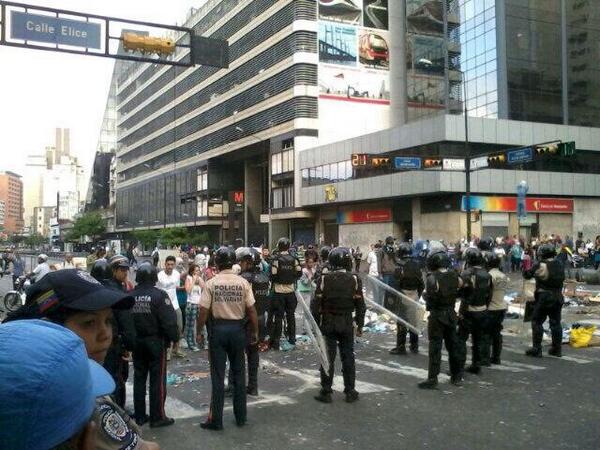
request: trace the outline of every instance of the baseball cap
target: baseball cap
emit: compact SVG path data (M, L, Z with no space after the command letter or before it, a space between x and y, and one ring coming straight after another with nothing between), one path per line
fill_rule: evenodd
M134 298L123 292L105 287L88 273L77 269L65 269L49 273L40 280L31 285L27 292L26 305L39 304L40 313L44 313L54 306L58 305L72 309L83 311L95 311L109 307L120 309L130 309L134 303Z
M69 439L81 430L91 418L97 397L112 393L116 387L112 378L102 366L88 358L84 342L69 329L47 321L37 320L23 320L0 325L0 371L2 378L0 385L0 448L7 449L39 450L53 448Z
M113 269L118 268L128 268L130 267L128 259L125 256L121 255L115 255L109 259L109 264Z

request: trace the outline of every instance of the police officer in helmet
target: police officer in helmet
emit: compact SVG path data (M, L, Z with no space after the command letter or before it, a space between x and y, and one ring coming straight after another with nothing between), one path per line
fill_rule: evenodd
M561 312L564 301L562 291L565 277L563 264L556 257L556 248L550 244L542 244L538 250L538 260L531 269L522 273L525 279L535 278L536 283L531 324L532 328L532 347L526 351L526 355L536 357L542 357L543 322L548 318L552 337L552 346L548 354L558 357L562 356L561 347L562 336L561 317Z
M395 284L401 292L414 300L418 301L424 289L424 285L423 278L419 263L412 257L412 248L410 244L406 243L401 243L397 252L398 260L398 264L394 275L395 279ZM408 330L404 325L397 323L397 338L396 347L390 350L390 354L401 355L406 355L406 337ZM418 353L418 335L410 330L410 351L413 353ZM396 304L395 312L402 317L406 316L401 298L395 298Z
M330 246L324 246L320 248L319 256L320 260L315 271L314 278L315 282L318 283L318 281L322 275L330 270L330 267L328 259L330 253L332 249Z
M261 255L255 248L245 248L239 253L238 260L241 270L240 276L249 282L252 287L258 319L258 328L259 332L258 341L264 340L266 334L265 325L265 314L268 308L268 298L270 287L270 281L268 275L261 270ZM252 343L252 330L249 322L246 327L247 337L246 353L248 361L248 375L247 394L254 396L258 395L258 375L259 359L258 342Z
M134 402L135 420L141 426L149 420L151 428L172 425L175 421L165 415L164 406L166 395L166 354L170 344L178 339L178 332L176 316L167 293L155 287L158 280L157 269L149 262L144 262L138 267L136 275L136 288L131 294L135 300L132 312L137 336L135 349L133 353L134 377ZM150 415L146 416L146 385L148 374L150 378L149 394L150 400Z
M492 299L488 307L487 333L490 337L483 343L489 347L484 349L486 357L490 354L490 350L489 346L491 345L491 357L490 362L493 364L500 364L501 360L502 344L503 340L502 336L503 322L507 309L507 305L504 299L507 290L509 286L509 280L507 276L499 270L501 261L500 257L489 251L485 256L487 268L492 279L493 287Z
M117 387L114 394L115 401L120 407L124 408L126 397L126 382L128 378L129 370L128 360L131 352L135 349L136 337L135 327L132 314L130 310L121 310L114 313L113 332L113 343L104 361L104 368L112 375ZM115 255L108 262L110 269L112 272L110 279L106 279L101 282L107 287L122 292L126 292L125 283L127 279L129 270L129 263L126 257L119 255Z
M331 403L332 386L334 373L334 365L337 349L339 345L344 383L345 400L350 403L358 400L358 393L355 389L355 373L353 312L357 327L357 335L361 336L366 308L362 294L362 288L359 277L351 273L352 267L352 259L350 251L346 248L338 248L332 250L328 257L331 268L330 272L324 273L317 286L315 296L311 304L311 311L322 332L326 342L329 361L329 374L325 373L323 367L320 368L321 384L321 391L314 399L326 403Z
M417 385L422 389L436 389L438 382L438 376L440 372L442 352L442 343L444 343L448 352L451 377L451 383L458 385L462 383L462 371L458 355L458 339L456 330L457 318L455 311L455 305L461 283L460 276L453 270L449 269L451 262L446 250L446 248L429 248L426 261L428 272L423 296L426 302L426 307L430 314L428 321L429 355L428 378Z
M91 268L90 275L98 281L105 285L108 281L112 279L112 270L107 260L103 258L102 259L96 260Z
M481 238L477 244L477 247L481 252L484 262L484 267L489 270L489 268L486 263L491 259L491 255L493 255L493 249L495 244L493 239L490 237Z
M246 406L245 352L247 342L246 331L247 321L250 321L251 333L250 345L256 345L258 338L258 326L254 295L250 284L242 277L232 272L232 267L236 261L234 249L222 247L215 252L215 262L219 272L216 276L207 281L206 286L201 296L198 323L199 330L209 321L209 353L212 385L211 402L208 420L200 425L203 429L218 430L223 429L224 383L226 362L229 358L232 373L233 395L233 409L237 425L242 427L246 422L247 411Z
M480 373L482 365L490 365L489 352L486 356L484 349L488 348L487 319L487 309L493 294L493 286L491 277L484 267L484 260L480 250L476 248L469 248L464 252L465 268L460 276L463 282L461 291L462 299L459 314L459 326L458 330L460 349L461 367L464 367L466 360L466 349L467 341L470 335L472 339L472 361L467 371L476 374Z
M271 276L271 280L274 292L269 311L269 325L270 347L275 350L279 350L279 342L282 332L282 325L284 313L287 325L286 330L289 344L295 345L296 335L295 316L295 312L297 305L297 301L295 292L296 282L302 275L302 269L298 259L289 252L290 248L290 243L289 239L283 237L279 239L277 246L278 252L274 257L270 268Z

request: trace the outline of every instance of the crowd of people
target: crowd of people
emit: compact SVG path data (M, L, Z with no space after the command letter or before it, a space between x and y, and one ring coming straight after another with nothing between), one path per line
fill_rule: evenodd
M296 309L301 295L324 339L329 367L320 366L321 389L314 399L331 404L335 357L339 348L346 401L351 404L360 398L355 388L354 339L362 334L366 307L363 286L364 276L389 285L383 303L387 309L402 318L406 313L395 291L417 303L422 297L428 310L429 376L418 387L428 389L437 387L443 342L449 354L451 383L461 385L464 373L481 374L482 367L501 363L503 318L507 308L503 298L508 285L507 271L522 270L525 278L535 278L537 287L532 310L533 345L526 353L534 358L542 356L542 323L549 317L552 334L551 355L560 356L560 324L564 264L556 247L566 245L554 238L532 243L531 263L525 264L523 254L514 249L523 246L518 240L477 239L465 246L452 247L436 241L414 244L389 237L373 245L364 263L359 249L291 244L288 238L281 238L272 254L268 248L245 247L240 239L234 245L215 248L183 247L162 253L156 250L149 261L139 261L134 252L108 258L101 248L87 259L89 272L67 267L43 272L28 289L25 305L11 314L0 327L0 333L16 336L26 333L48 337L49 355L79 336L90 359L103 366L106 373L92 363L82 380L90 378L82 392L95 392L94 405L78 415L77 427L43 445L8 432L16 422L26 431L25 410L13 409L9 398L19 393L20 386L50 367L43 358L32 358L32 366L22 372L21 384L4 383L0 389L0 439L3 448L51 448L67 441L72 443L71 448L87 448L90 420L98 425L95 448L158 448L157 444L143 441L140 428L146 423L155 428L172 425L174 421L165 414L167 360L186 356L184 346L189 353L208 349L211 379L211 402L207 420L201 424L203 429L222 430L226 377L233 396L233 410L237 426L243 426L247 420L246 397L258 395L259 352L294 349L296 341ZM419 336L403 322L398 324L396 345L389 353L404 356L408 339L410 352L419 353ZM0 355L0 370L10 366L24 350L22 345L5 345ZM131 361L133 366L134 411L125 411L126 385ZM84 371L80 350L71 362ZM471 364L467 367L467 344L470 337L472 350ZM89 387L101 379L103 388ZM454 260L460 251L460 265ZM146 412L146 392L150 407ZM108 372L112 383L105 383Z

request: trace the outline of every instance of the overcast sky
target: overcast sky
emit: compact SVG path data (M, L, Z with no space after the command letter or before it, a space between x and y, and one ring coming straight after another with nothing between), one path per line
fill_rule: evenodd
M11 170L23 175L27 155L41 153L45 146L54 144L54 127L71 128L71 152L78 156L89 169L95 152L114 61L107 58L75 55L0 46L0 170ZM114 17L168 24L183 23L190 6L199 7L206 0L170 0L166 2L142 0L30 0L25 3Z

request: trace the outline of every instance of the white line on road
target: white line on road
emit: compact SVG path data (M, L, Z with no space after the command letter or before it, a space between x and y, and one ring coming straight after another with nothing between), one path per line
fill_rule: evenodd
M428 377L428 370L404 365L390 361L385 361L386 364L382 364L380 359L376 359L380 363L363 360L356 360L356 363L374 369L403 375L416 378L423 380ZM440 374L437 378L441 381L448 381L449 377L444 374Z

